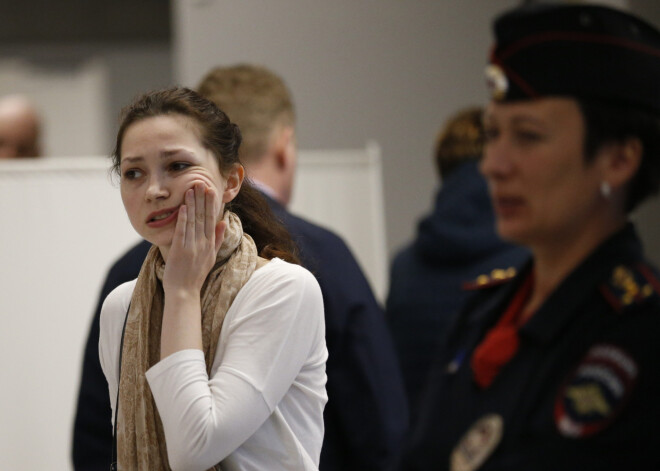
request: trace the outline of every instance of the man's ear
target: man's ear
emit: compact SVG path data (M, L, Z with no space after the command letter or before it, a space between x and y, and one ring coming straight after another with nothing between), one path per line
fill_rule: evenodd
M606 150L606 159L604 173L604 181L606 181L611 185L613 189L621 188L630 183L638 171L641 164L643 153L643 145L640 139L636 137L632 137L619 142L607 145Z
M275 162L278 170L284 170L295 163L295 159L291 152L295 151L294 134L294 128L291 126L283 126L280 130L279 134L276 140L274 148Z
M243 182L245 176L245 172L244 167L240 164L236 164L230 171L227 176L226 185L225 189L222 196L222 202L225 203L231 202L236 196L239 192Z

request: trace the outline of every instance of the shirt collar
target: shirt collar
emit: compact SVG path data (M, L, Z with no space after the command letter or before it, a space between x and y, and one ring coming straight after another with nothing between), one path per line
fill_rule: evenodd
M261 181L252 177L251 176L250 181L253 187L254 187L258 190L272 199L279 202L276 191L272 187Z

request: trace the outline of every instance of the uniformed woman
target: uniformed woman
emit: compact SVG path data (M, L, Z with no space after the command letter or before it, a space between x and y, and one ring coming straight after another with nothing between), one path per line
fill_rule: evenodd
M499 270L470 284L477 293L457 320L434 367L419 420L399 467L403 469L500 470L587 470L660 469L660 280L646 259L628 214L659 186L660 169L660 31L627 13L595 5L529 5L506 13L495 21L496 44L487 71L492 97L484 118L488 142L480 168L488 182L500 237L528 247L533 256L519 273Z

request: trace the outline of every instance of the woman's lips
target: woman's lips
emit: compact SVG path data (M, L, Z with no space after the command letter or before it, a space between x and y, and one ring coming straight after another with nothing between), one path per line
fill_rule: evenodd
M519 197L503 196L499 196L493 198L495 212L496 212L498 216L505 217L509 217L515 215L523 207L524 203L524 199Z
M147 226L153 228L157 228L165 226L176 220L178 215L178 207L175 207L158 211L150 214L147 219Z

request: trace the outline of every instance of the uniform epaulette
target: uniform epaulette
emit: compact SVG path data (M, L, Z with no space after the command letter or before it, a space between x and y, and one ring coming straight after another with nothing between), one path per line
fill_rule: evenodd
M622 265L615 267L607 281L601 285L600 290L604 297L616 312L620 312L629 306L637 304L651 297L660 298L660 282L651 268L644 264L640 263L632 266Z
M490 274L485 274L479 275L475 280L464 282L462 286L463 290L477 290L496 286L504 283L515 277L517 272L513 266L506 269L495 269L490 272Z

